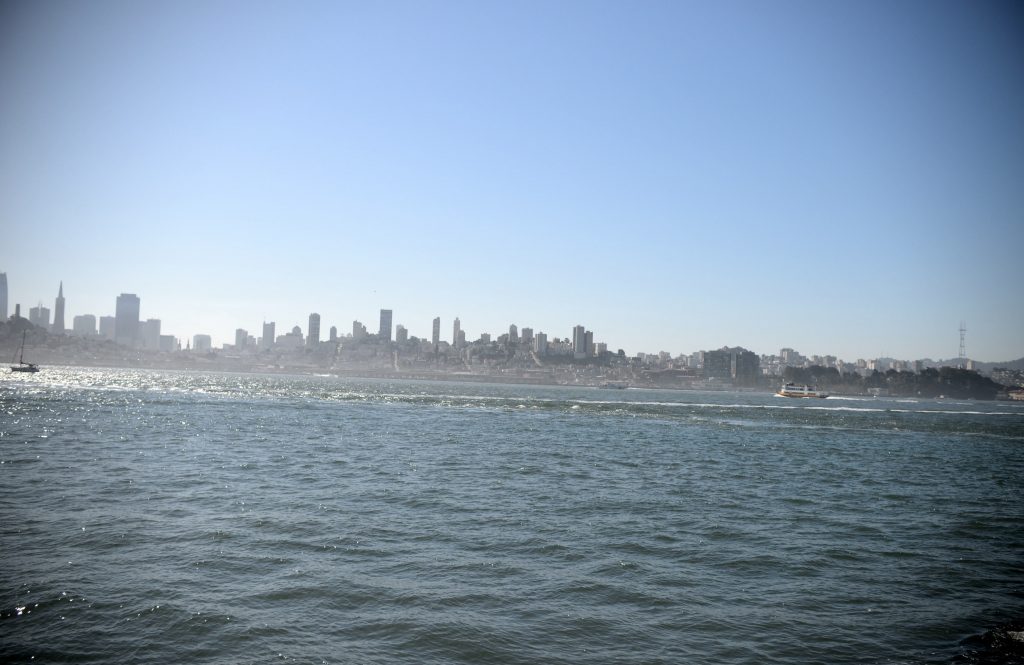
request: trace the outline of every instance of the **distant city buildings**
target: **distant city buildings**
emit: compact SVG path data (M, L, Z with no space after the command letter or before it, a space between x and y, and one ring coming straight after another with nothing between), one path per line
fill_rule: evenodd
M139 324L139 334L137 340L140 347L147 350L158 351L160 347L161 327L161 321L158 319L147 319L146 321Z
M307 345L311 346L315 346L320 343L320 315L317 313L310 313L308 321Z
M273 347L275 340L275 332L276 322L265 322L264 320L262 328L262 337L260 343L260 348L263 350L267 350Z
M379 338L384 341L392 341L392 310L388 309L380 309L380 315Z
M461 330L460 318L456 317L453 323L453 332L452 345L458 348L464 345L464 336Z
M50 314L50 310L40 304L38 306L30 308L29 313L29 322L33 325L41 327L45 329L49 329Z
M212 340L210 335L206 334L197 334L193 336L192 351L197 352L208 352L212 350Z
M63 295L62 280L59 286L58 294L55 300L54 317L52 327L52 331L56 334L64 334L65 330L65 300Z
M432 327L432 343L435 348L439 345L440 339L440 333L441 321L440 317L433 318Z
M246 348L248 340L248 331L244 329L238 328L235 332L235 343L234 345L236 350L240 350Z
M8 290L7 277L6 273L0 273L0 321L6 321L8 318Z
M408 340L408 331L405 326L400 324L396 326L396 342L400 344L405 344Z
M113 316L101 316L99 320L99 335L103 338L109 340L114 341L116 336L116 318Z
M95 336L97 333L97 321L95 316L91 314L77 315L73 319L73 334L80 336Z
M135 294L123 293L117 297L115 313L115 342L127 346L136 346L139 328L140 299Z

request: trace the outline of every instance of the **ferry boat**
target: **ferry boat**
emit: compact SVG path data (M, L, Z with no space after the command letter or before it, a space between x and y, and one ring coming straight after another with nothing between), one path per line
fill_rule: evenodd
M786 383L776 393L777 396L796 398L827 398L829 393L820 392L808 385L799 385L792 383Z

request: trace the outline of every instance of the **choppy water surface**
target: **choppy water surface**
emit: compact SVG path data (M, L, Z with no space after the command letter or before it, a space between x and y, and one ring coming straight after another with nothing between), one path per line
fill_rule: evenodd
M47 368L37 376L0 376L0 660L20 662L568 663L947 663L965 652L959 641L1024 613L1024 407L1007 403L864 399L797 401L756 394L607 390L61 368Z

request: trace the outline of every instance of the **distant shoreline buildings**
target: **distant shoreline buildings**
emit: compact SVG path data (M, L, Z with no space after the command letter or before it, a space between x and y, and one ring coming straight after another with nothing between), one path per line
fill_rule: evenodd
M760 355L741 347L726 347L673 356L665 351L655 354L641 352L627 358L621 349L614 353L583 325L575 325L567 337L550 337L544 332L510 323L508 331L494 338L486 332L470 342L459 316L453 317L451 342L441 339L442 317L431 319L429 339L418 338L402 323L395 324L393 310L381 308L377 333L371 334L360 321L352 321L350 334L339 336L337 326L331 326L329 340L321 341L321 314L310 312L305 336L297 324L288 333L276 336L276 321L263 321L261 337L252 337L244 327L235 329L233 342L214 350L210 333L194 334L185 346L190 353L223 353L258 361L261 355L317 351L326 345L336 349L329 357L334 361L389 364L398 369L403 362L412 367L439 367L449 364L452 371L486 367L528 372L551 366L599 367L627 363L681 379L697 377L710 382L727 382L734 385L752 385L765 377L782 377L789 368L821 367L866 376L873 372L904 371L921 372L930 365L927 361L908 361L885 358L847 362L830 355L805 357L792 348L781 348L777 354ZM136 293L122 293L116 297L114 315L77 314L69 331L65 325L65 297L60 280L51 323L50 310L41 303L29 309L29 322L54 334L108 340L126 348L163 353L181 352L182 344L175 336L162 334L160 318L141 319L141 299ZM0 272L0 320L8 321L8 274ZM966 369L975 368L972 360L963 357L957 365ZM20 305L16 305L12 318L20 316Z

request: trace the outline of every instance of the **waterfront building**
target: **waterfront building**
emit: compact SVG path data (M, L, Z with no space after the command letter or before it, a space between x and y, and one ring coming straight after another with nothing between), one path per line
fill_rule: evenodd
M440 341L440 329L441 321L440 317L434 317L432 324L432 343L436 349Z
M8 289L6 273L0 273L0 321L6 321L8 318Z
M212 348L212 339L210 335L204 334L197 334L193 336L192 350L195 352L209 352Z
M96 335L97 329L97 321L95 316L90 314L74 316L73 321L73 326L72 330L75 335L84 336L92 336Z
M260 346L261 349L266 350L272 348L274 344L276 324L275 322L265 322L264 320L262 327L263 331Z
M396 341L399 343L406 343L408 340L408 331L405 326L400 324L396 326Z
M56 334L64 334L65 330L65 300L63 295L62 280L59 286L59 291L55 301L54 316L52 327L52 331Z
M115 315L115 342L128 346L136 346L139 328L140 299L135 294L123 293L117 297Z
M320 340L320 315L317 313L310 313L308 323L307 346L315 346L319 344Z
M50 316L50 309L43 307L41 304L36 307L29 308L29 322L33 325L47 329L49 328Z
M381 309L380 312L379 338L383 341L392 341L392 310L388 309Z
M235 349L240 350L244 349L247 345L248 338L248 334L247 330L239 328L235 332Z
M161 330L161 321L157 319L149 319L139 325L139 345L144 349L155 351L159 350Z
M99 320L99 334L102 338L113 341L115 339L116 331L116 318L113 316L101 316Z
M715 351L703 352L703 374L705 378L731 381L736 385L754 385L760 373L760 359L756 354L741 347L730 348L725 347Z

